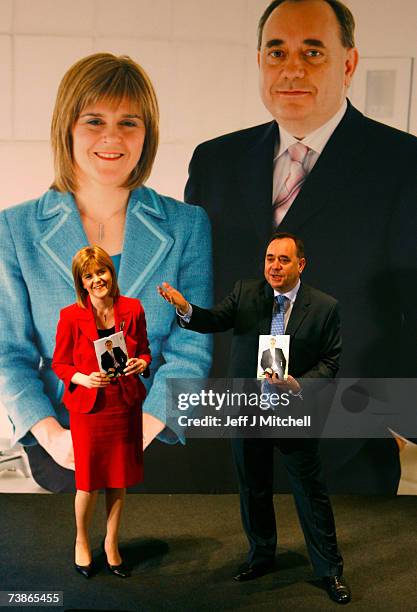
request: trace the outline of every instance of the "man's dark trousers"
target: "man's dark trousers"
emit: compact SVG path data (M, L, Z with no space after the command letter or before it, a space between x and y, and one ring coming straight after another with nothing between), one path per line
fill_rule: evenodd
M250 545L247 561L250 566L255 566L272 563L275 555L277 538L273 493L274 448L278 447L288 474L294 497L298 515L305 539L308 551L315 573L319 577L343 574L343 560L337 548L335 523L331 506L322 474L318 439L248 439L240 438L232 440L232 447L239 483L241 516L244 529Z

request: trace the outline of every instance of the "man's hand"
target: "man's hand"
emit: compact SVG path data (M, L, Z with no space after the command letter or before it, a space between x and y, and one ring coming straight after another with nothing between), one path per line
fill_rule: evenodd
M162 285L157 287L158 293L169 303L175 306L179 313L183 315L187 313L189 307L189 303L180 292L171 286L167 282L163 282Z
M34 425L31 429L31 431L41 445L57 464L64 468L73 470L75 469L74 460L74 456L72 440L70 431L62 427L54 417L46 417Z
M143 450L145 450L157 435L165 428L165 424L161 421L155 417L148 413L143 413Z
M147 368L148 364L144 359L134 358L130 358L126 363L126 367L123 371L124 375L140 374Z
M278 375L275 373L270 374L270 373L266 371L265 376L269 384L273 384L277 386L281 391L290 391L295 394L299 393L301 389L300 385L296 379L289 374L286 379L279 379Z

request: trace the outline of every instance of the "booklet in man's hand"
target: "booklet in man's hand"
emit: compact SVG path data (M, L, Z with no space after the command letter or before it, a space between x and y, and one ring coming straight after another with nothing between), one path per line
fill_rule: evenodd
M288 374L290 335L260 335L259 338L257 379L264 379L267 373L271 374L276 373L280 379L286 379Z

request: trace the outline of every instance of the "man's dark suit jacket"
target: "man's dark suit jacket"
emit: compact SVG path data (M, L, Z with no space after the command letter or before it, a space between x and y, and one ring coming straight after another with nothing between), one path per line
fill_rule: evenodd
M211 309L202 309L192 304L193 312L190 322L182 325L188 329L205 333L220 332L233 328L233 339L228 371L231 378L256 378L257 366L259 335L269 333L271 323L274 297L272 289L266 281L247 280L236 283L232 292L220 303ZM337 301L330 296L301 283L287 326L286 333L291 335L289 358L289 371L294 377L315 378L333 378L337 372L341 348L340 321Z
M335 297L340 302L344 339L344 347L339 375L346 377L417 377L415 341L417 334L417 172L417 138L366 118L349 104L345 115L333 134L280 226L279 231L294 233L304 240L308 260L303 279ZM185 193L186 201L202 205L210 215L213 231L216 300L229 291L236 277L259 275L266 242L271 233L271 212L274 150L279 134L276 123L272 122L216 138L198 146L190 163L190 176ZM329 451L335 476L328 481L333 491L394 492L400 475L396 443L390 440L353 441L342 452L342 445L338 440L336 453ZM226 351L224 345L215 357L218 376L223 370ZM397 359L387 360L386 346Z
M268 368L271 368L273 364L273 360L271 351L272 350L268 349L262 352L261 361L260 363L261 367L264 371ZM285 357L281 348L275 348L275 363L280 366L283 372L285 372L286 362Z
M114 356L120 367L123 370L127 361L127 356L120 347L114 346L112 350L113 350ZM106 349L106 352L102 353L101 358L101 364L102 368L106 371L111 368L116 368L112 357L110 353Z

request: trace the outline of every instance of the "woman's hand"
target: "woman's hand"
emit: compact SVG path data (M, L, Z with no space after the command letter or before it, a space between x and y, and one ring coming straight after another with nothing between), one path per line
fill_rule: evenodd
M123 371L124 375L140 374L148 367L148 363L144 359L136 358L130 358L126 363L126 367Z
M85 381L84 386L90 389L106 387L110 382L109 378L108 378L107 374L100 372L92 372L89 376L85 376Z
M180 292L171 286L167 282L163 282L162 285L157 287L158 293L169 303L175 306L180 314L185 315L188 311L189 307L189 303Z
M81 385L89 389L106 387L110 383L110 379L108 378L107 374L100 372L92 372L89 376L78 372L73 375L70 381L76 384Z

